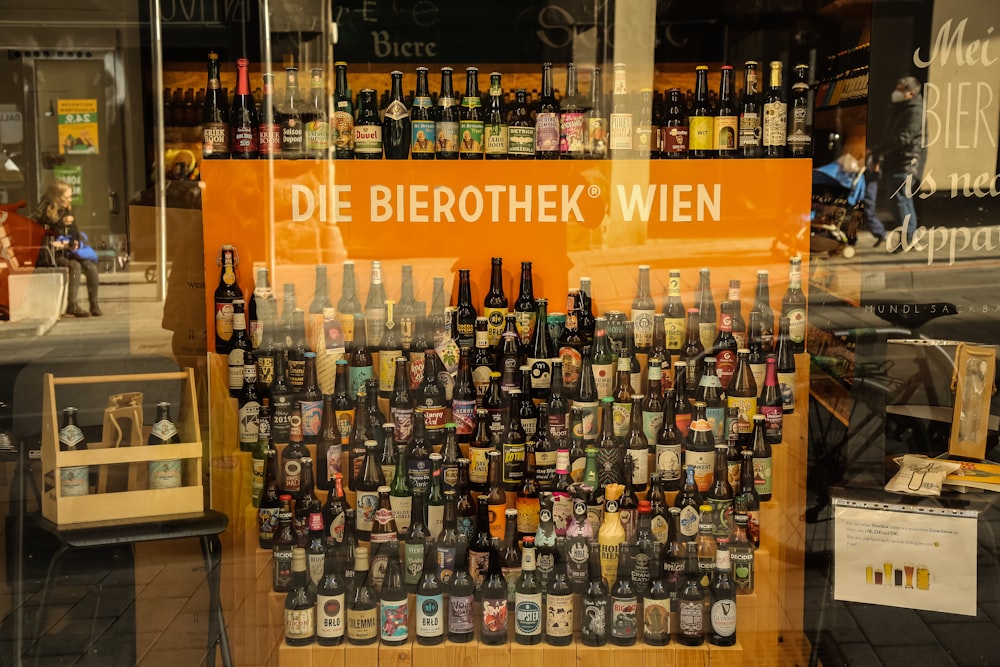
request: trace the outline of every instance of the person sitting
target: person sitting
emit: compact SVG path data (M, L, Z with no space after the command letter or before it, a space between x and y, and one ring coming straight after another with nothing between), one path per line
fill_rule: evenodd
M98 303L99 278L96 262L96 254L85 242L86 238L79 229L72 212L72 187L63 181L57 181L47 188L35 212L30 216L32 220L43 226L46 232L36 263L38 267L58 266L67 268L69 272L69 285L67 303L67 315L78 317L99 316L103 314ZM89 312L78 305L77 295L82 272L86 275Z

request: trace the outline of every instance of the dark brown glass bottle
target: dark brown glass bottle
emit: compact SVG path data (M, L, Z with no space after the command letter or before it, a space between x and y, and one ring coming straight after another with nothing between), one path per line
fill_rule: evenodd
M713 138L714 119L708 93L708 68L704 66L697 66L694 100L693 104L689 111L688 121L689 127L689 154L691 158L702 159L714 157Z
M257 112L249 84L249 60L241 57L237 62L237 85L229 117L230 125L230 156L234 159L256 159L258 155L258 131Z
M227 101L224 97L220 82L218 53L210 52L208 56L208 80L205 99L202 109L202 153L203 159L228 159L230 151L229 145L230 135L228 116Z
M559 105L554 94L552 63L546 61L543 65L542 80L542 91L535 112L535 159L559 159Z
M511 109L508 119L508 159L522 160L535 158L535 143L536 131L534 118L528 106L527 93L523 88L516 91L514 105Z
M761 125L761 110L758 74L757 69L758 65L757 61L750 60L745 62L744 71L744 84L739 106L738 149L738 156L744 158L755 158L760 156L762 132Z

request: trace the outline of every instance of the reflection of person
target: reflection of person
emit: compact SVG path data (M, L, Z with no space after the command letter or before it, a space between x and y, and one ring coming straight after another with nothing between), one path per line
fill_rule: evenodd
M959 441L969 441L976 442L979 438L979 428L981 424L980 411L986 380L987 364L984 360L971 359L967 361L964 389L963 401L960 413Z
M891 95L891 104L885 130L880 141L871 148L871 162L874 174L887 173L887 192L894 205L894 210L905 239L911 239L917 228L918 221L911 194L917 187L922 176L923 160L922 144L923 122L923 104L920 81L911 76L900 78ZM885 233L884 227L875 214L875 199L877 194L878 182L876 178L869 179L876 184L870 193L866 190L865 207L865 216L870 229L879 241Z
M72 213L72 187L63 181L57 181L47 188L35 212L31 218L45 228L46 234L36 264L41 267L55 265L69 269L69 282L67 313L76 317L99 316L103 313L98 304L99 278L96 263L79 255L83 238ZM84 310L78 305L77 296L81 273L86 275L87 289L90 311Z

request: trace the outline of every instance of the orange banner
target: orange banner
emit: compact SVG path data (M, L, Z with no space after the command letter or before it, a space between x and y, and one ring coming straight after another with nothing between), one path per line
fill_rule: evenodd
M458 268L471 268L474 303L479 307L489 286L490 257L504 257L505 292L512 305L517 297L520 261L533 261L534 295L549 297L551 311L563 311L568 287L578 285L580 276L591 276L596 310L630 310L640 263L652 266L653 292L658 301L665 295L668 269L681 268L685 303L690 306L699 267L711 267L716 302L724 300L730 279L741 279L744 303L750 303L758 269L770 270L772 301L778 307L787 277L790 256L808 257L811 161L805 160L615 161L498 161L494 162L390 161L323 162L307 161L206 161L202 164L206 283L212 292L220 279L216 258L221 244L235 244L240 255L239 280L248 294L253 286L252 263L263 262L270 268L275 291L280 299L282 283L295 282L300 307L311 300L315 264L329 264L331 300L335 303L340 293L341 262L355 259L360 299L368 283L368 260L381 259L388 298L398 299L400 265L413 264L416 297L430 303L432 276L445 276L446 285L456 286ZM212 303L205 304L210 324Z

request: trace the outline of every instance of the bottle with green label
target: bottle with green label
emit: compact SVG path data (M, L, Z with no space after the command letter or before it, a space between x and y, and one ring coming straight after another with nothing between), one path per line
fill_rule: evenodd
M441 67L441 86L437 101L435 129L436 137L436 159L459 159L459 131L460 111L457 100L454 95L453 84L453 69L449 67Z
M429 90L427 67L417 67L416 72L416 87L415 94L410 111L412 137L411 141L411 158L415 160L435 159L436 131L432 101Z

